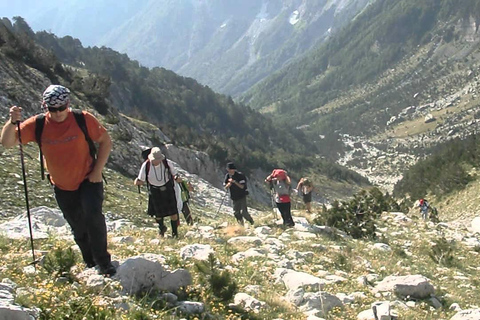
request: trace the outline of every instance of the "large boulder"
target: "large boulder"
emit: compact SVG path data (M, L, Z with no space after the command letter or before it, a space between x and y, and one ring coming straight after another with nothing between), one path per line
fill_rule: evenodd
M480 318L480 309L467 309L459 312L452 317L451 320L479 320Z
M479 233L480 235L480 217L476 217L472 220L471 224L472 232L475 233Z
M192 278L189 272L184 269L179 269L172 271L167 270L157 261L151 258L147 258L143 256L137 256L128 259L119 266L115 278L119 280L124 292L132 295L151 290L157 290L171 292L176 292L180 287L184 287L192 283Z
M409 297L419 299L429 298L434 292L434 288L427 278L421 275L409 275L407 276L389 276L384 279L380 282L377 285L374 289L374 291L379 292L391 292L401 297Z
M277 282L282 281L288 290L291 290L299 288L308 288L313 291L317 291L322 290L325 285L327 281L319 278L310 274L287 269L280 268L275 271L275 275L277 279Z

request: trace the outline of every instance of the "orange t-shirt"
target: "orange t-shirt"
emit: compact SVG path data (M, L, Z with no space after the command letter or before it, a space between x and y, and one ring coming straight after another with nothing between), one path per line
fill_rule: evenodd
M45 123L41 139L42 149L50 175L52 183L57 187L63 190L72 191L77 190L90 171L93 160L90 155L88 144L82 131L78 125L71 110L64 122L56 122L50 119L47 113L45 117ZM82 111L85 117L87 130L92 141L96 141L107 131L92 114ZM21 124L21 132L22 144L26 144L29 142L36 142L35 136L36 116L32 116Z

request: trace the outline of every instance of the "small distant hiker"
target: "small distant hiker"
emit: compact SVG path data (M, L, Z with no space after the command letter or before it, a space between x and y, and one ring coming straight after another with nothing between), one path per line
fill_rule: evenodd
M147 159L141 166L138 176L134 181L134 185L143 185L145 182L149 191L148 208L148 214L154 217L159 226L159 234L163 237L167 229L163 222L164 217L170 216L172 231L172 237L178 238L178 214L182 208L182 202L180 196L179 187L176 191L174 178L176 171L166 158L158 147L153 147L150 152Z
M182 211L182 212L187 223L187 224L192 225L194 223L190 208L189 207L190 192L194 191L193 187L191 183L182 178L177 174L178 175L174 178L179 185L181 189Z
M283 225L287 227L293 227L295 224L292 217L291 212L291 202L290 198L291 186L291 180L286 171L282 169L274 169L270 175L266 177L265 182L270 184L270 187L274 189L275 193L275 200L277 207L281 214L283 221Z
M42 107L45 113L33 116L22 122L22 108L17 106L10 107L10 118L4 126L0 138L2 145L7 148L17 145L20 141L25 144L36 141L40 148L49 171L49 176L57 203L72 231L74 239L80 250L86 266L90 268L97 266L100 273L106 276L115 276L116 270L111 261L111 256L107 250L107 231L105 219L102 210L104 195L102 172L107 161L112 147L112 141L107 131L92 114L85 111L78 111L70 108L70 89L60 85L50 85L43 93ZM98 150L94 150L93 141L98 143Z
M306 210L309 213L313 212L312 211L311 203L312 201L312 194L314 187L312 181L307 177L302 177L298 183L297 188L299 195L301 195L305 204Z
M240 225L244 225L244 219L248 221L252 225L254 224L254 220L248 212L247 205L247 197L248 193L247 184L247 180L244 174L238 171L234 163L230 161L227 165L227 169L228 173L225 175L224 184L225 188L230 190L230 196L232 200L233 204L234 215L237 221Z
M427 200L425 199L420 199L419 202L418 206L420 209L420 213L422 214L422 218L425 220L429 219L428 218L428 214L429 204Z

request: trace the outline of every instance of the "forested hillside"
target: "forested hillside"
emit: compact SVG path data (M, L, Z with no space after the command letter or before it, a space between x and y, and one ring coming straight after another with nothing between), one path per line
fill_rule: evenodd
M478 42L475 37L480 13L479 1L468 0L461 3L449 0L428 0L419 2L412 0L390 1L380 0L372 4L339 33L299 62L291 64L249 92L241 101L295 125L302 126L314 136L322 135L334 136L335 132L372 135L385 130L388 120L406 107L426 104L461 87L477 76ZM467 75L460 75L463 70Z
M441 145L435 147L428 151L429 157L418 162L405 173L403 179L395 186L394 193L397 197L414 196L417 198L422 198L430 195L434 195L440 198L446 195L462 190L470 182L476 179L476 171L480 164L480 143L478 135L471 135L466 140L455 139Z
M336 165L315 157L315 147L307 140L302 132L288 126L278 127L271 120L246 106L235 104L230 97L217 94L207 87L200 85L193 79L181 77L170 71L160 68L149 69L108 48L83 48L79 41L70 37L58 38L54 35L44 32L34 33L22 18L17 18L12 26L7 19L3 21L0 33L1 52L10 58L18 60L47 74L52 82L64 84L76 92L81 92L100 113L107 116L109 121L116 122L114 109L155 124L177 144L205 151L220 163L233 159L245 170L260 168L270 170L278 165L298 173L303 168L314 167L316 174L325 175L332 179L366 182L363 178ZM126 140L131 139L130 133L126 130L116 135L115 139Z
M168 0L140 1L125 0L118 3L111 0L81 0L37 2L26 0L19 0L3 7L0 0L0 11L10 17L18 15L24 17L35 31L49 30L59 36L69 35L80 39L85 46L106 46L127 55L148 67L163 67L185 76L191 77L219 92L235 96L246 91L256 83L306 52L318 43L323 41L348 22L372 0L241 0L222 0L202 1L194 0L172 1Z

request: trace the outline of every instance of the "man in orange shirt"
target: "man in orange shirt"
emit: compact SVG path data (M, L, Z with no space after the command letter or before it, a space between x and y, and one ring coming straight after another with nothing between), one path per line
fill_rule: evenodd
M102 212L103 192L102 172L110 154L112 143L109 135L105 129L92 114L82 111L88 132L91 139L99 144L96 160L92 158L85 136L75 119L73 112L70 108L70 91L65 87L58 85L51 85L44 91L42 106L46 112L45 121L41 138L41 147L50 175L50 180L54 187L55 198L65 218L71 227L75 241L79 247L87 267L93 267L97 265L100 273L106 276L112 276L117 272L111 262L111 257L107 250L107 234L105 218ZM19 143L17 124L22 119L21 108L13 105L10 110L10 118L3 127L0 139L3 146L7 148L15 146ZM32 116L20 124L22 144L36 141L35 129L37 116Z

